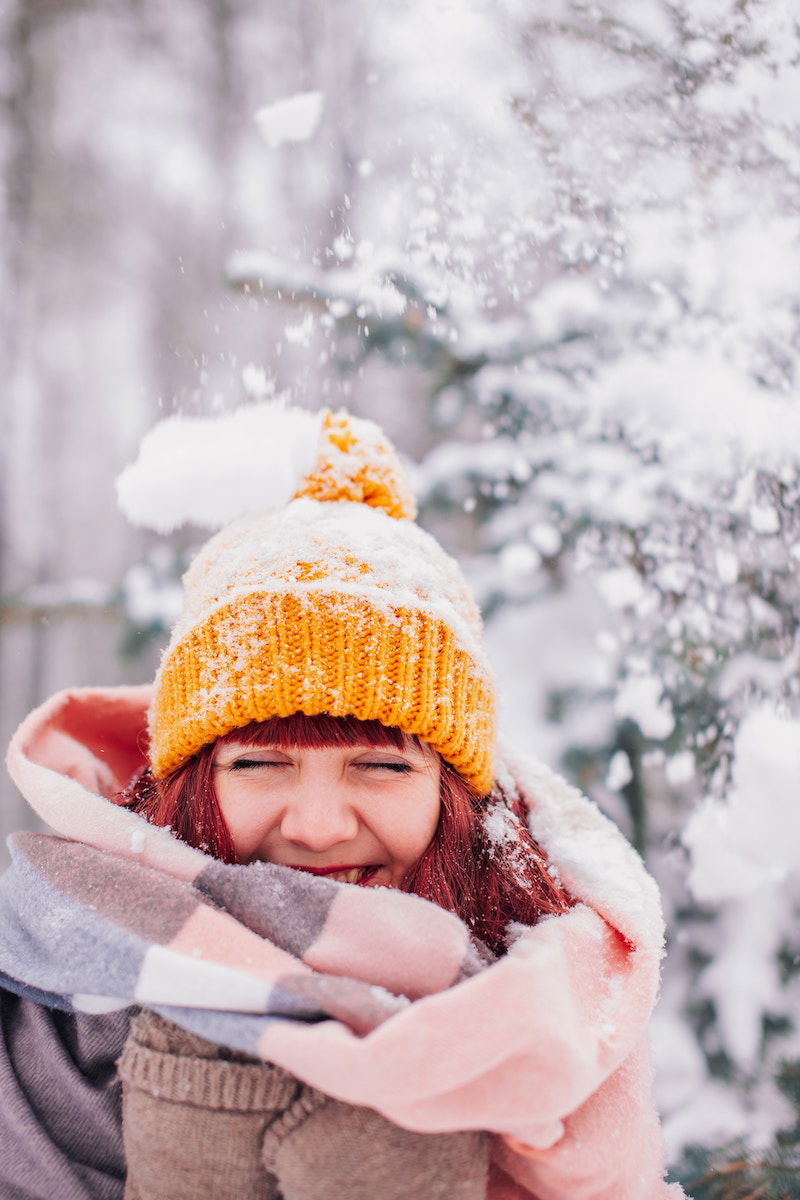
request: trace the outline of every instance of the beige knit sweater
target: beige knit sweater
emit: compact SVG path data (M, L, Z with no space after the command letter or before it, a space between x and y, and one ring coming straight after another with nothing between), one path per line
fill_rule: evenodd
M419 1134L397 1127L375 1112L336 1101L303 1084L282 1069L254 1061L198 1037L146 1010L135 1020L118 1067L123 1084L123 1134L128 1173L124 1200L420 1200L485 1200L487 1180L488 1139L483 1133Z

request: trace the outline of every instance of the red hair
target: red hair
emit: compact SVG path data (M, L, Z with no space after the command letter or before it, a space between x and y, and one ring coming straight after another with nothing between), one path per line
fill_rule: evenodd
M533 926L542 915L565 912L572 902L549 872L546 857L527 829L520 800L496 790L482 798L443 760L440 787L441 810L437 828L430 844L401 887L457 914L497 954L506 949L510 922ZM125 804L157 825L168 826L184 841L227 863L237 862L233 843L217 802L212 771L215 743L209 743L164 779L156 780L146 771L123 796ZM353 717L309 716L299 713L291 717L251 723L218 739L299 749L360 745L402 749L410 738L399 729Z

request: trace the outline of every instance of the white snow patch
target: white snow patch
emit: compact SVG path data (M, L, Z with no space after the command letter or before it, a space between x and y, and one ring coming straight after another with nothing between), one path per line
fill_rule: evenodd
M520 841L521 826L518 817L500 800L487 809L483 819L484 826L490 846L490 853L510 874L514 875L521 884L525 884L527 877L528 856L529 852Z
M779 532L780 524L778 515L774 508L766 505L755 505L749 510L750 524L756 534L771 535Z
M682 838L691 852L692 866L688 883L700 901L721 901L753 895L766 885L779 883L800 866L800 804L798 800L798 780L800 776L800 720L779 715L764 707L745 717L739 729L734 746L733 786L726 800L707 799L689 819Z
M538 522L529 529L529 536L532 542L542 555L553 556L558 553L562 545L562 536L558 529L552 523Z
M662 684L656 677L648 675L633 675L623 682L614 703L615 714L621 718L628 718L636 722L645 737L660 740L669 736L674 728L674 717L668 701L662 697Z
M485 830L490 843L493 848L506 847L518 839L519 826L510 810L503 803L496 803L486 811L483 821Z
M171 417L159 423L144 437L137 460L123 471L116 482L119 506L133 524L167 533L189 522L210 529L219 528L240 515L286 505L316 460L322 416L286 406L281 400L249 405L219 417Z
M297 94L262 107L255 114L255 120L262 136L270 148L275 149L287 143L300 143L308 140L315 132L321 119L323 108L323 95L319 90Z
M738 557L732 550L725 548L718 548L715 552L715 562L717 573L722 583L730 585L736 582L738 578L740 566Z
M264 368L251 362L245 365L242 370L242 381L246 394L256 400L262 400L275 392L275 383L268 375Z
M530 576L541 564L541 559L536 549L528 543L522 542L511 542L504 547L500 554L500 562L503 573L512 581L524 579Z
M737 475L743 461L772 471L788 464L796 467L800 442L800 416L790 398L759 387L716 352L675 348L654 354L630 353L598 375L590 390L590 401L596 410L624 423L630 439L656 445L673 486L713 487L718 479Z
M308 346L314 329L315 323L314 317L311 313L307 313L298 323L286 325L284 329L284 336L289 344L304 346Z
M700 980L703 991L713 999L717 1010L719 1030L726 1050L741 1069L746 1072L756 1067L762 1046L764 1012L775 1011L781 992L777 954L784 931L781 919L783 907L779 888L764 887L754 894L727 905L721 917L721 942L717 953Z
M609 764L605 782L608 789L612 791L618 791L632 781L633 774L629 757L623 750L619 750L612 757Z
M677 787L688 783L694 778L696 771L694 756L690 751L685 751L668 758L665 767L665 775L670 784Z
M627 567L609 569L597 577L597 587L606 602L611 608L620 609L635 605L642 595L642 584L640 576L632 569Z

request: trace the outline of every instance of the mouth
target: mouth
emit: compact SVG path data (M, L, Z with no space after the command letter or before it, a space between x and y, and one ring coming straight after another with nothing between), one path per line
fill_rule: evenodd
M324 876L339 882L361 885L365 884L380 870L380 865L368 865L364 866L334 866L328 867L294 866L294 869L319 876Z

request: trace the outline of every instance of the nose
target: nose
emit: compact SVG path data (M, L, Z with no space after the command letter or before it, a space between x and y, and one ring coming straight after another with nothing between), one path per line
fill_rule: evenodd
M339 844L345 844L355 839L359 831L359 822L357 814L349 801L344 787L316 784L300 789L288 802L283 814L280 827L281 834L285 840L317 853L321 853Z

